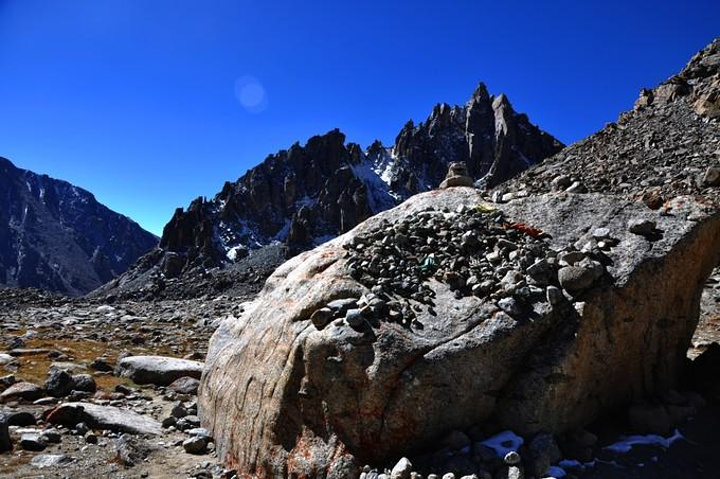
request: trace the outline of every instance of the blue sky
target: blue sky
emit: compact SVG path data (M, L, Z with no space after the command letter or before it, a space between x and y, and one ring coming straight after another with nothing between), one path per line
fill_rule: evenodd
M389 145L407 119L424 120L436 102L464 103L481 79L492 93L505 92L518 111L527 112L532 121L567 143L586 137L630 107L642 86L653 86L680 69L692 55L720 33L720 1L444 1L297 1L215 0L0 0L0 153L21 167L70 181L93 192L100 201L159 235L176 207L187 205L195 196L213 196L226 180L235 180L269 153L337 127L365 147L377 138Z

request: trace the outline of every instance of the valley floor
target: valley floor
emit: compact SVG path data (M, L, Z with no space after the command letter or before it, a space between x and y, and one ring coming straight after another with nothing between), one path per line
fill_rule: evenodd
M192 412L196 396L178 394L164 387L138 386L126 379L92 370L91 364L97 357L113 365L119 355L158 355L203 360L208 341L220 318L241 312L244 298L217 297L212 299L131 301L107 304L100 301L68 300L42 293L0 290L0 349L11 356L0 354L0 376L13 374L16 380L43 385L52 364L57 363L76 372L93 374L99 390L92 401L135 411L161 421L171 415L171 410L180 403ZM189 436L173 427L163 429L162 436L141 440L136 446L135 465L122 465L118 432L98 431L96 444L69 428L58 428L62 438L59 444L50 444L41 452L25 451L17 444L21 433L50 428L40 420L37 425L10 428L15 450L0 455L0 478L51 478L117 477L121 478L230 477L218 462L212 444L201 454L188 454L181 445ZM646 445L633 448L631 452L619 455L598 449L599 453L592 467L580 466L572 470L576 477L597 478L711 478L720 476L720 435L720 404L711 402L678 429L684 438L665 445ZM688 355L695 358L712 342L720 342L720 271L716 270L709 280L703 299L702 318ZM0 413L29 412L39 418L61 398L36 405L12 402L0 404ZM607 445L619 441L623 427L607 422L596 431L601 443ZM39 468L30 462L40 454L66 456L73 459L68 465Z

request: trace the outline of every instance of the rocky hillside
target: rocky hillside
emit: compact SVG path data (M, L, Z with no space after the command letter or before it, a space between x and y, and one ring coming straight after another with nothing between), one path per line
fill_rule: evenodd
M198 198L185 210L179 208L165 228L158 248L118 281L107 287L104 291L149 289L157 290L165 287L165 280L199 273L218 266L227 266L246 256L248 252L275 242L287 244L291 254L308 249L352 228L369 217L394 206L414 194L437 187L443 178L451 161L465 161L473 178L490 185L503 181L560 150L564 145L529 122L525 114L516 113L505 95L491 96L481 83L465 106L437 105L426 121L416 125L411 121L404 126L391 148L376 142L365 150L355 143L347 143L344 134L337 130L310 138L304 146L297 144L270 156L235 182L228 182L212 200Z
M622 114L616 123L608 124L600 131L584 140L570 146L558 154L497 188L495 198L499 200L525 196L529 194L556 191L594 192L618 194L634 199L642 199L651 209L660 209L669 198L688 193L718 200L720 180L720 38L716 40L694 56L684 69L654 89L644 89L633 110Z
M10 287L34 287L71 295L84 294L111 280L123 272L142 255L157 244L157 238L126 217L112 211L96 201L92 194L69 183L17 168L8 159L0 158L0 285Z

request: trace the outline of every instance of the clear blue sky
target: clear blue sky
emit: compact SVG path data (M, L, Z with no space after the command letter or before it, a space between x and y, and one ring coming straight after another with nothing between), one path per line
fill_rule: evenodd
M407 119L423 120L436 102L465 103L479 80L485 81L492 93L506 92L516 109L528 113L532 121L567 143L586 137L632 105L641 86L653 86L680 69L693 54L720 33L720 1L659 1L387 1L105 0L0 0L0 153L22 167L69 181L93 192L100 201L159 234L175 208L200 195L213 196L226 180L235 180L269 153L337 127L365 147L376 138L389 145Z

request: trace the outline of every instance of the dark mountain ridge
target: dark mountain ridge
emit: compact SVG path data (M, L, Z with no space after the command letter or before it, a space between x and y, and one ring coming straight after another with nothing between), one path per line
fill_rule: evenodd
M92 194L67 182L15 167L8 159L0 157L0 286L26 288L33 287L75 296L84 294L111 280L123 272L143 254L157 244L157 238L126 217L112 211L98 202Z
M305 250L349 230L372 215L395 206L414 194L437 187L444 177L449 163L459 161L467 162L469 173L483 185L495 185L562 149L560 142L530 123L527 115L516 113L505 95L491 96L482 82L464 106L438 104L426 120L416 125L411 120L400 131L392 147L386 147L377 141L365 149L356 143L346 142L345 135L336 129L323 135L310 138L304 146L296 143L286 150L271 155L236 181L227 183L213 199L197 198L186 210L179 208L165 228L159 245L126 274L103 289L105 293L118 287L130 291L146 288L162 289L167 279L232 265L253 250L275 243L285 244L291 254Z

